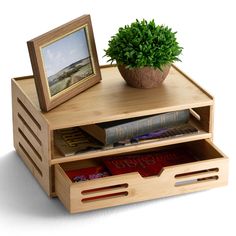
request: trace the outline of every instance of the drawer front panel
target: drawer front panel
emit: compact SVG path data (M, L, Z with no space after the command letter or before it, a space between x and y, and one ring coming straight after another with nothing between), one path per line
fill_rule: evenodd
M77 183L72 183L66 174L62 166L58 164L55 167L55 179L56 193L65 206L71 213L87 211L101 208L114 206L151 199L174 195L197 191L225 185L227 184L228 163L228 159L225 157L217 150L213 146L210 142L204 140L200 142L207 142L215 152L214 155L218 152L218 157L208 159L206 156L204 160L173 166L164 167L158 176L152 176L143 178L138 172L134 172L120 175L116 175Z

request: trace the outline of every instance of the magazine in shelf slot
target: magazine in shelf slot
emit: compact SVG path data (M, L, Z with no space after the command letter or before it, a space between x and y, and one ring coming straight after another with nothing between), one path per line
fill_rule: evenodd
M55 131L54 140L56 146L63 155L66 156L74 155L80 152L82 152L100 149L103 147L103 144L99 143L99 141L98 141L83 131L78 127L73 127L71 128L63 129Z
M130 139L131 143L138 142L147 141L152 139L156 139L172 137L175 136L175 137L184 135L185 134L189 134L198 132L198 129L193 126L189 124L182 124L184 125L174 126L176 127L163 128L153 132L143 135L132 138Z
M81 126L81 130L82 129L101 142L105 145L113 144L120 141L132 138L136 136L143 135L163 128L176 126L179 125L184 124L188 122L190 118L190 113L189 109L184 109L186 110L182 110L169 112L141 117L138 117L121 120L117 120L113 121L100 123Z
M63 156L68 156L75 155L80 153L93 151L100 150L105 150L122 147L133 145L141 144L147 142L153 142L175 137L180 137L184 135L194 134L198 132L198 129L188 123L176 126L167 128L163 128L146 134L129 139L117 142L113 144L108 145L104 145L94 138L82 130L78 127L69 128L55 131L55 135L54 137L56 146Z

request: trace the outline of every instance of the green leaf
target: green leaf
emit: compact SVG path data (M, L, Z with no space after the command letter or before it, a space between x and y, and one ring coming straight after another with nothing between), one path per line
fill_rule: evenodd
M182 52L183 48L179 45L176 39L176 32L173 32L171 28L163 25L156 25L154 19L148 22L144 19L141 21L137 20L129 25L125 25L124 27L120 27L118 31L108 42L108 48L104 50L106 54L103 56L108 56L110 59L107 61L112 62L116 61L131 68L136 67L141 67L148 66L161 69L164 65L172 63L175 61L181 61L178 57Z

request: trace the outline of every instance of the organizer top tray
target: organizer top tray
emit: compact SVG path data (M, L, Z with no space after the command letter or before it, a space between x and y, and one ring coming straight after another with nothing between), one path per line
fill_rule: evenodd
M212 105L213 103L213 97L209 94L177 68L172 65L169 75L160 87L152 89L139 89L128 86L122 78L117 68L113 66L101 66L102 80L101 82L50 111L43 114L48 123L51 130L64 128L81 125L108 121L154 114L176 110ZM36 90L32 75L26 77L16 78L12 81L21 90L36 109L40 111Z

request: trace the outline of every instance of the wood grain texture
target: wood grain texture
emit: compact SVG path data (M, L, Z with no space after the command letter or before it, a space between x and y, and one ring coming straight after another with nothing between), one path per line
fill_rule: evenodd
M124 81L116 67L106 67L101 70L103 81L95 86L64 103L43 115L49 124L51 130L83 125L134 117L138 117L176 110L213 105L213 99L208 93L201 89L187 77L182 74L174 67L170 68L170 72L165 81L160 87L146 90L129 87ZM34 82L33 79L19 80L17 81L19 86L27 95L32 103L36 106L39 104L36 93Z
M18 88L17 79L12 79L12 102L13 120L14 146L17 152L23 161L42 187L46 193L50 196L52 191L51 188L52 181L50 175L50 166L49 166L51 154L51 149L50 151L51 144L49 136L49 129L48 125L41 112L39 112L36 105L30 102L26 94Z
M214 146L209 140L203 140L196 143L192 142L187 143L191 148L193 144L208 147L201 151L202 155L202 160L197 161L197 162L165 167L158 176L153 176L144 178L137 172L129 173L76 183L72 183L68 177L64 174L64 180L62 177L63 168L57 164L55 177L56 181L56 189L60 199L68 210L72 213L92 210L107 207L136 202L151 199L198 191L220 186L227 184L228 172L228 159L218 150ZM57 182L59 182L60 186L57 186ZM121 194L126 192L128 194Z
M200 132L196 134L184 135L183 136L170 138L157 141L142 143L140 144L127 146L123 147L119 147L111 149L103 150L98 150L90 152L81 153L79 154L66 157L61 154L55 147L54 152L51 162L51 164L70 162L72 161L88 159L97 157L102 156L109 156L119 154L136 151L139 151L152 148L168 145L179 143L183 143L185 142L203 139L211 138L211 134L203 131L200 131Z

